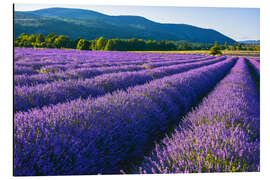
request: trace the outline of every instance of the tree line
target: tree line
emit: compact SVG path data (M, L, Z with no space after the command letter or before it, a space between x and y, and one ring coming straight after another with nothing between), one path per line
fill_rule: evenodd
M210 49L210 54L213 55L222 55L222 51L221 50L242 51L248 50L249 51L260 51L260 45L256 44L244 44L244 45L240 43L239 43L234 46L228 46L227 42L226 41L224 45L219 45L218 42L217 40L212 47Z
M23 33L15 39L14 44L15 47L21 47L44 48L67 48L83 50L99 50L122 51L147 51L158 50L162 51L177 50L177 45L171 41L163 40L159 42L150 40L146 41L142 39L138 39L134 38L130 39L107 39L103 37L93 40L88 40L77 38L79 39L72 40L67 36L63 35L59 35L52 33L47 36L40 34L29 34Z
M54 33L51 33L46 36L39 34L29 34L23 33L14 40L14 46L17 47L45 48L65 48L83 50L88 50L123 51L162 51L185 50L208 50L214 45L208 44L199 43L179 42L174 42L166 40L163 40L159 42L155 40L146 40L133 38L129 39L107 39L103 37L93 40L87 40L78 38L74 40L65 35L58 35ZM228 45L226 41L224 45L220 45L217 47L221 50L259 50L259 45L244 45L242 44Z

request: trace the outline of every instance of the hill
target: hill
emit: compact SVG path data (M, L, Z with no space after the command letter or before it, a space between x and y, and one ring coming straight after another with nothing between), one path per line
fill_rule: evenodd
M52 33L67 35L74 39L78 38L91 39L95 39L101 36L109 39L116 38L121 38L125 39L134 38L141 38L145 40L167 40L176 41L183 40L191 42L212 43L215 41L219 41L219 43L223 43L227 41L229 45L237 42L215 30L201 28L185 24L172 24L155 22L139 16L111 16L89 10L65 8L50 8L33 11L14 11L14 33L15 37L24 32L29 34L34 33L41 33L45 35Z

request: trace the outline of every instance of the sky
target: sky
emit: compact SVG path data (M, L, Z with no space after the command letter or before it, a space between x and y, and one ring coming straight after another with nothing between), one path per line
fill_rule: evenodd
M40 9L53 7L74 8L86 9L96 11L108 15L133 15L142 16L150 20L161 23L187 24L205 28L213 29L218 31L225 35L230 37L237 41L250 40L260 40L260 8L227 8L199 7L175 7L147 6L124 6L112 5L114 6L106 5L72 5L54 4L56 5L48 4L49 5L41 4L15 4L15 11L27 11Z

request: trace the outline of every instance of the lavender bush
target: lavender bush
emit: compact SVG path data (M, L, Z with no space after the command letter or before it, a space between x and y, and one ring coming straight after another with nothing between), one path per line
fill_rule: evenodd
M260 154L259 145L260 140L259 121L259 96L245 60L242 57L232 69L229 75L224 78L207 98L195 109L186 116L170 137L166 137L161 143L157 145L151 156L146 157L140 168L135 168L134 173L161 173L216 172L253 171L259 171Z
M260 63L257 61L253 59L246 59L250 65L258 81L259 79L260 81Z
M198 62L212 59L214 57L208 57L197 60L199 59L180 60L176 60L164 62L152 62L150 63L138 62L134 65L130 64L120 65L115 66L93 67L88 64L77 65L70 63L66 65L44 65L40 67L35 70L33 69L32 76L28 76L27 74L15 73L14 79L14 86L33 85L42 84L50 82L62 80L79 79L91 78L100 75L108 73L118 72L135 71L154 68L158 67L174 65L194 62ZM18 70L15 67L15 72ZM23 68L29 68L28 66ZM36 73L39 72L39 74Z
M260 156L259 109L259 93L254 83L260 75L259 58L240 58L223 56L219 57L196 54L112 52L106 51L85 51L61 49L42 49L14 48L14 176L49 175L112 174L129 173L161 173L259 171Z
M17 112L14 117L14 173L16 176L23 175L56 175L79 174L93 174L102 173L107 174L120 173L120 169L124 168L132 160L143 156L144 152L149 150L148 144L152 142L160 133L165 132L169 124L176 120L179 115L184 114L224 76L236 62L233 60L226 60L218 63L155 80L145 84L129 88L125 91L119 90L95 99L89 98L84 100L78 99L62 104L45 107L41 109L32 109L27 112Z
M66 101L75 99L80 97L85 98L89 96L96 97L115 90L120 89L125 89L130 86L134 86L139 84L143 84L152 80L174 74L183 72L192 69L215 63L226 59L223 57L211 60L195 62L196 63L183 64L157 68L144 70L135 72L122 72L116 73L106 74L90 79L80 80L82 79L76 80L59 81L51 83L42 84L35 86L30 86L16 87L15 85L14 92L14 111L27 110L30 108L37 107L41 107L45 105L54 104Z

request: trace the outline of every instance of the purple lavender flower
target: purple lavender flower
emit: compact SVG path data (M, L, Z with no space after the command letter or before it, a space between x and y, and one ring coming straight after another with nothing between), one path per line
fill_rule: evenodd
M246 171L259 171L260 153L259 144L260 140L259 121L259 95L257 91L248 68L246 60L240 58L230 72L202 102L198 107L191 112L187 114L185 118L181 121L176 131L171 138L167 137L163 140L161 144L156 144L156 147L151 156L146 157L140 167L133 172L135 173L152 173L154 168L155 173L200 172L223 172ZM168 172L168 164L170 168Z
M21 175L56 175L79 174L113 174L118 172L133 160L142 157L145 152L150 150L149 144L156 140L156 137L167 131L168 125L177 120L177 117L188 112L190 108L194 105L219 81L224 77L235 63L234 59L230 59L205 66L185 72L180 73L175 70L170 74L151 81L142 85L130 87L125 90L120 89L96 98L89 97L85 99L78 98L65 103L48 106L41 109L35 108L25 112L17 112L14 116L14 174L18 176ZM171 55L157 54L145 54L145 57L169 58ZM64 50L62 53L77 53L79 52ZM165 173L170 172L170 169L165 168ZM191 151L190 156L195 157ZM189 173L189 168L184 170ZM105 54L111 52L99 52ZM187 160L183 159L182 164ZM181 57L191 57L182 55ZM34 53L40 53L40 50ZM154 173L157 170L152 169ZM173 57L177 57L176 53ZM129 53L124 54L129 56Z

